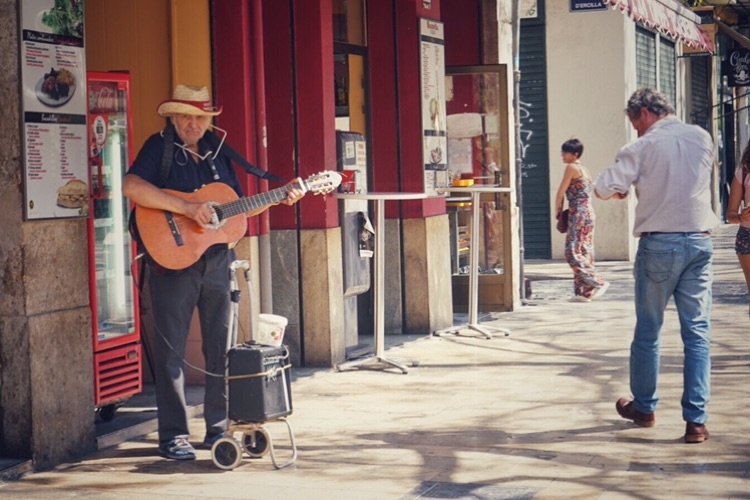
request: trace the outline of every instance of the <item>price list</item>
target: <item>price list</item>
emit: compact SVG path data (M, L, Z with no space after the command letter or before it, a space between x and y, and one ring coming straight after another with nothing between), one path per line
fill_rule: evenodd
M86 215L85 207L66 207L58 205L59 192L69 181L82 179L81 166L87 166L86 149L80 148L81 144L86 144L86 127L85 118L74 115L62 115L38 113L26 113L25 134L27 197L27 206L30 214L44 214L48 217L65 217Z

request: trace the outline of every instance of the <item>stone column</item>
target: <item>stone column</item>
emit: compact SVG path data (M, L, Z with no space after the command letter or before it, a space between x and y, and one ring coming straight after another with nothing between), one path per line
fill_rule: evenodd
M95 449L92 334L89 298L86 219L24 221L23 151L18 69L20 64L18 22L21 0L0 0L0 66L11 70L0 72L0 225L3 235L0 241L0 447L5 457L32 458L38 470Z

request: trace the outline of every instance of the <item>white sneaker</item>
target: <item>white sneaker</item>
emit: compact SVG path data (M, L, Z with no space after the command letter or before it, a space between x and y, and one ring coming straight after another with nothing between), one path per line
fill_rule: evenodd
M604 294L607 290L609 288L610 284L609 282L605 281L600 287L595 290L591 297L592 300L597 299L604 295Z
M567 300L570 302L589 302L592 300L589 298L585 297L581 295L574 295Z

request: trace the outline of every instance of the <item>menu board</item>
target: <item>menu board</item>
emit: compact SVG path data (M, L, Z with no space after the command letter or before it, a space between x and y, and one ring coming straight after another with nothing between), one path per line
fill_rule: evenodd
M427 19L420 19L420 48L421 60L420 83L423 145L424 185L425 192L433 196L437 194L435 189L447 186L447 149L445 87L445 61L443 27L442 23Z
M39 219L81 217L87 216L89 192L88 180L86 79L83 23L84 19L83 0L24 0L21 4L21 35L20 44L22 101L24 133L25 219Z

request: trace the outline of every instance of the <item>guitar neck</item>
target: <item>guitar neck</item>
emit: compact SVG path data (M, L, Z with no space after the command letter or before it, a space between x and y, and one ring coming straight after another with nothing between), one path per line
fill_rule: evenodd
M220 220L222 220L245 213L280 202L286 199L288 195L287 192L291 186L286 185L269 191L252 196L240 198L236 200L216 206L214 208ZM293 186L295 189L304 189L296 181Z

